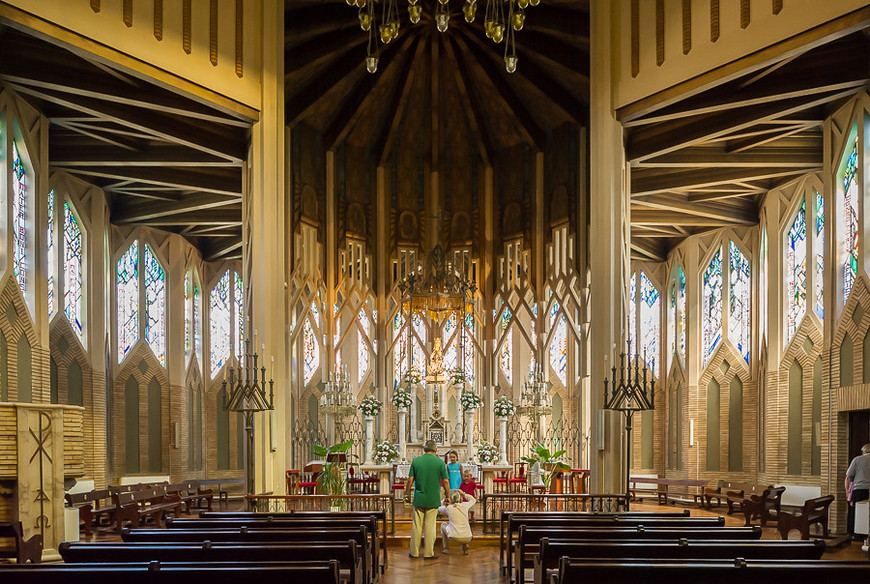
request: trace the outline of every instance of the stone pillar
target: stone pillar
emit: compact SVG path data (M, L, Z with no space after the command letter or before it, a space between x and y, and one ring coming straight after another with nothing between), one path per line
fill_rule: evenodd
M398 422L398 432L399 450L400 460L403 464L407 462L406 453L407 448L406 431L407 408L397 408Z
M365 426L365 460L364 464L369 465L373 465L374 433L374 416L364 416Z
M474 435L473 430L474 414L474 410L472 409L465 412L465 419L466 425L465 429L467 449L467 457L468 461L474 463L476 460L476 454L474 450Z
M499 458L497 462L498 465L508 465L506 452L507 444L507 428L508 416L498 416L499 426Z

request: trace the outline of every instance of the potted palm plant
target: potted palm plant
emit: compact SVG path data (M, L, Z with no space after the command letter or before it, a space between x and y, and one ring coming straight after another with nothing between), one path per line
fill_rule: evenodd
M570 466L563 461L571 458L565 456L567 451L563 449L551 453L548 447L542 443L538 443L531 451L530 455L520 458L529 465L530 469L537 463L541 470L541 479L546 489L549 490L551 480L554 473L559 472L564 472L570 470Z
M317 493L334 496L342 496L347 494L347 471L348 459L356 456L348 452L354 443L353 439L327 447L317 445L313 447L315 454L321 457L325 460L322 471L317 478ZM332 499L330 503L330 510L339 512L344 506L344 499Z

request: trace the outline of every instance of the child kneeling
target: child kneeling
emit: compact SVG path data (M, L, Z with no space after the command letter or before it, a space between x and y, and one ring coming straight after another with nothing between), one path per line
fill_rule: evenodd
M442 552L447 554L448 541L452 540L459 544L463 553L467 555L472 537L468 516L469 509L476 503L476 498L456 489L450 492L450 505L439 507L439 512L444 513L448 516L448 523L441 523L441 534L443 547Z

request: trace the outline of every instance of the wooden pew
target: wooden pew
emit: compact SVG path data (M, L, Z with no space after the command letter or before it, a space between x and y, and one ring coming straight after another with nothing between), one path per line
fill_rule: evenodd
M724 492L727 506L727 514L730 515L734 512L735 506L739 506L740 510L743 511L743 502L748 499L753 495L761 495L766 489L774 487L773 485L738 483L734 483L728 482Z
M134 527L138 527L150 517L154 518L155 524L159 524L167 512L173 512L177 517L181 512L181 499L176 493L166 493L166 486L155 486L149 488L131 491L112 493L111 497L115 508L113 519L116 530L120 530L125 522L129 521Z
M12 547L0 547L0 558L14 558L18 564L23 564L29 560L32 564L39 564L42 558L43 542L43 536L39 534L34 535L27 539L24 538L22 525L20 521L15 521L11 522L0 522L0 540L5 539L12 539Z
M247 542L264 543L300 543L316 541L329 542L345 542L352 539L360 546L365 564L365 569L371 576L372 581L377 580L378 557L372 543L368 528L363 526L351 527L334 527L327 524L315 527L309 526L296 528L278 529L260 529L244 526L233 529L123 529L121 535L123 542L151 542L156 543L197 542L202 543L207 541L237 543Z
M805 540L809 538L809 525L814 524L822 525L824 537L828 537L828 515L829 507L834 499L833 494L806 500L802 508L796 512L781 511L779 515L778 529L782 539L787 541L789 532L793 529L798 529L801 535L801 539Z
M164 563L158 562L118 564L87 563L79 564L0 565L0 580L5 584L93 584L97 582L122 582L126 584L189 584L200 581L221 582L303 582L307 584L340 584L339 565L335 560L319 562L278 562L214 563Z
M194 562L198 563L229 562L321 561L334 560L339 562L342 579L348 584L369 584L369 578L360 549L354 540L345 542L309 542L294 544L218 543L139 543L131 544L122 542L100 543L62 542L58 549L65 563L128 563L158 561L162 562Z
M548 584L551 575L558 569L560 557L582 559L655 558L680 559L733 559L738 557L757 559L792 559L797 560L820 559L826 547L821 540L785 542L774 540L740 541L706 540L613 540L609 541L591 540L570 540L542 538L538 552L534 559L534 584Z
M592 560L561 558L558 572L551 580L551 584L604 581L608 584L672 584L676 582L702 582L712 584L767 584L792 581L797 582L865 582L870 576L870 563L863 561L790 560L693 560L683 561L646 559Z
M381 574L385 570L387 562L386 533L380 531L378 518L374 514L344 517L332 514L312 516L297 514L293 516L285 516L277 518L273 516L236 518L168 518L165 522L167 529L236 529L246 526L257 529L282 529L305 528L318 529L322 527L331 527L354 528L361 526L365 527L370 534L373 554L373 567L380 567Z
M245 485L245 478L236 477L235 478L211 479L200 479L199 483L201 487L206 486L216 486L218 491L219 502L222 501L228 504L228 492L225 487L229 485Z
M761 526L764 527L768 521L779 519L781 499L786 487L767 487L760 496L753 494L743 499L742 508L745 518L745 525L749 526L752 518L759 518Z
M507 573L513 578L513 566L516 566L516 580L520 582L525 568L533 568L532 558L539 548L541 539L547 537L557 539L599 539L603 540L636 539L652 540L659 539L688 539L757 540L761 538L762 531L759 526L745 527L651 527L640 525L633 527L567 527L563 528L521 525L518 532L514 553L508 553Z
M111 518L115 511L115 506L110 503L111 499L109 489L103 489L64 495L68 506L78 507L80 515L80 521L83 523L85 535L89 537L92 533L92 524L100 525L102 515ZM101 504L104 500L109 502L106 504Z
M567 512L545 511L518 511L502 510L499 520L500 565L503 573L506 569L505 554L508 548L506 528L510 517L514 517L518 520L527 517L535 519L543 517L554 518L611 517L633 518L650 517L672 517L690 517L690 512L687 508L681 511L667 512L634 512L610 513L566 511Z

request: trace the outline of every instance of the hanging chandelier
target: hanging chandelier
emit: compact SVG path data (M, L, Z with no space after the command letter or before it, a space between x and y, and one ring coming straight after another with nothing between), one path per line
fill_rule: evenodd
M420 265L399 283L399 288L412 314L422 313L435 322L441 322L444 313L453 312L463 318L467 311L466 303L469 303L476 289L476 285L466 275L466 266L455 266L446 260L442 246L438 243L431 252L427 269Z
M484 23L485 35L496 44L505 43L504 61L506 72L511 73L516 72L518 61L516 50L515 33L523 29L525 21L525 10L530 6L537 6L541 0L486 0ZM388 44L398 36L400 25L397 4L398 0L346 0L347 4L358 8L358 16L361 29L368 33L367 53L365 61L367 70L372 74L377 71L379 56L378 41L384 45ZM448 31L451 15L450 0L436 0L433 18L437 30L442 33ZM408 0L408 11L410 23L415 24L420 22L423 11L423 0ZM465 21L471 24L476 18L478 0L464 0L462 11ZM380 10L375 6L380 3Z

